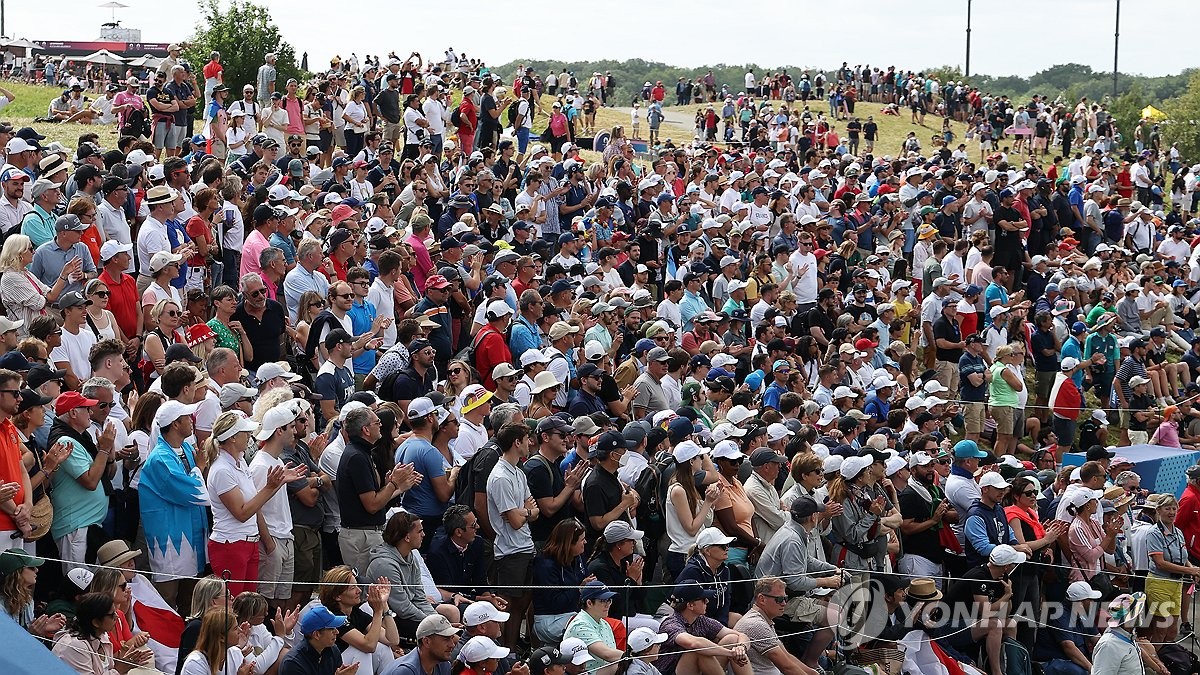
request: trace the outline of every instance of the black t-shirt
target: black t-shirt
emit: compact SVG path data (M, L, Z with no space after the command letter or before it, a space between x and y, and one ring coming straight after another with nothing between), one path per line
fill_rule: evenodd
M928 559L932 562L940 564L944 555L944 550L939 541L938 529L931 528L911 535L901 535L904 550L920 555ZM918 524L929 520L937 502L931 504L909 486L898 495L899 507L903 519L914 519ZM936 500L940 495L936 493L932 495Z
M1051 204L1057 220L1060 226L1070 227L1074 229L1076 225L1076 219L1067 194L1062 192L1056 192L1051 199Z
M795 330L794 333L801 335L811 334L810 329L815 327L821 329L827 337L831 335L835 329L835 325L829 314L818 306L811 309L803 316L803 330Z
M369 452L359 439L351 439L344 451L337 470L336 486L343 527L365 527L382 526L385 522L385 514L383 509L373 514L367 512L360 499L361 494L378 491L380 485L378 475L370 457Z
M993 578L986 564L972 568L964 573L961 579L951 584L944 597L944 602L950 607L952 612L969 611L975 604L974 595L981 595L986 596L989 602L993 602L1004 594L1002 582Z
M867 323L875 321L878 317L876 307L870 304L860 305L851 303L845 306L844 312L852 315L855 319L861 323ZM864 321L863 315L869 316L868 320Z
M549 461L536 453L523 463L522 470L525 472L530 493L535 499L552 498L561 493L565 486L565 480L558 463ZM556 513L548 516L544 514L529 525L532 538L536 543L548 540L551 531L557 523L574 516L574 510L569 499Z
M479 128L483 130L494 130L499 127L500 123L499 118L493 118L489 111L497 109L497 103L494 97L490 94L484 94L481 99L478 120Z
M1148 411L1152 406L1154 402L1152 395L1148 393L1141 395L1134 395L1129 398L1128 403L1128 408L1131 412L1129 426L1129 430L1134 431L1148 431L1146 420L1139 420L1131 413Z
M942 314L932 323L934 339L942 338L956 343L961 341L961 334L957 325ZM937 345L936 350L936 357L938 361L949 361L955 364L959 362L963 352L963 348L944 349Z
M254 358L246 363L246 368L252 371L266 363L280 361L282 353L280 336L285 333L286 323L286 312L277 301L268 299L261 321L247 313L243 303L240 303L231 320L241 322L252 347Z
M877 124L872 121L869 121L863 125L863 131L865 139L869 141L877 140L878 128Z
M346 633L352 630L357 630L366 635L374 617L364 611L360 606L356 606L347 618L347 622L337 629L338 633L338 638L335 644L340 650L344 651L350 646L343 639Z
M587 535L589 546L601 535L601 531L593 528L590 520L591 516L602 516L613 510L620 502L624 494L623 486L615 475L598 465L587 477L582 486L585 509ZM628 516L623 513L620 519L628 521Z
M1013 208L1001 205L995 212L994 221L996 224L996 236L998 245L1002 243L1011 246L1020 246L1021 238L1021 232L1017 230L1009 230L1005 229L1000 226L1000 221L1008 221L1011 223L1015 223L1024 219L1020 212Z
M155 101L160 104L170 106L175 100L175 96L163 87L152 86L147 90L146 97L147 101ZM174 120L174 114L159 111L151 105L150 110L152 116L169 116Z
M850 121L846 127L849 139L857 139L862 128L862 124L855 121Z

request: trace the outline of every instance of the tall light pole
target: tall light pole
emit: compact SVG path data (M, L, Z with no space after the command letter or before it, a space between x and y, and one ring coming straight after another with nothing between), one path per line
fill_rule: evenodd
M970 66L971 44L971 18L972 0L967 0L967 16L966 41L965 77L969 77L971 71Z
M1119 45L1120 4L1120 0L1116 0L1116 11L1114 37L1114 56L1113 79L1113 97L1116 98L1118 91L1118 67Z

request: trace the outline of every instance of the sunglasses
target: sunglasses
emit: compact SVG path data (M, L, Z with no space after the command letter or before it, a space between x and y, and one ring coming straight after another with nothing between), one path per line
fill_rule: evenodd
M764 596L775 601L778 605L785 605L788 601L788 596L785 595L783 596L770 595L764 594Z
M313 302L309 303L309 307L324 307L324 302L316 301L318 302Z
M333 297L344 299L353 299L354 296L353 293L347 293L345 294L335 294Z
M941 459L943 460L937 460L938 465L946 465L950 464L950 460Z
M166 315L172 317L176 317L180 316L180 312L179 312L175 310L169 310L163 313Z
M448 370L448 374L453 375L457 375L462 373L465 371L461 368L456 368Z
M110 409L114 407L115 403L113 402L98 402L95 407L98 407L102 409Z
M110 296L110 292L108 291L96 291L91 294L93 295L101 297L106 298Z

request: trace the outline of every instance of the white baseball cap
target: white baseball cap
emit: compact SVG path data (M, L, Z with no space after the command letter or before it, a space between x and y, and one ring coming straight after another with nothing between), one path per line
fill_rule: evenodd
M189 416L194 414L199 406L195 404L183 404L177 401L171 400L166 400L160 407L155 416L155 423L160 429L169 425L179 418L186 415Z
M262 426L255 434L255 438L260 441L266 441L279 429L292 423L299 415L299 408L289 400L269 409L263 417ZM218 441L223 440L218 437Z
M715 442L720 442L732 438L741 437L747 434L747 430L736 426L728 422L718 424L714 427L711 434L712 438Z
M823 474L829 474L839 472L845 458L840 455L828 455L823 461Z
M701 549L716 545L727 545L735 541L735 537L730 537L726 535L719 529L715 527L707 527L698 534L695 545L697 549Z
M462 616L463 624L469 627L476 626L491 621L495 621L501 623L508 621L510 617L508 613L499 611L493 604L487 601L476 601L468 606L463 612Z
M431 399L427 397L417 397L410 401L407 412L408 419L415 419L423 417L436 411L436 407Z
M672 453L677 463L682 464L688 462L695 457L703 454L707 451L692 440L680 442L673 450Z
M998 472L990 471L983 475L979 482L979 487L990 487L1002 489L1006 489L1010 487L1010 483L1004 480L1004 479Z
M648 649L655 644L662 644L668 639L668 635L664 633L659 633L647 627L639 627L630 632L627 638L627 645L634 654L640 653Z
M1076 602L1083 600L1093 600L1098 599L1102 596L1102 592L1094 589L1085 581L1080 581L1070 584L1067 590L1067 597L1069 601Z
M713 458L730 459L734 459L745 458L745 454L741 450L737 443L731 440L726 440L717 443L713 449L712 454Z
M1027 559L1026 554L1017 550L1009 544L1000 544L993 548L989 556L989 560L992 564L1001 566L1008 565L1018 565L1024 563Z
M795 434L785 425L781 423L773 423L767 426L767 436L769 442L779 441Z
M472 638L466 642L460 651L459 657L465 664L475 664L490 659L501 659L507 657L511 651L507 648L499 646L487 636L480 635Z
M570 658L573 665L582 665L591 659L591 656L586 643L581 639L576 637L571 637L563 640L559 646L560 653Z
M757 410L752 410L741 404L732 407L726 415L727 421L732 424L738 425L757 415Z

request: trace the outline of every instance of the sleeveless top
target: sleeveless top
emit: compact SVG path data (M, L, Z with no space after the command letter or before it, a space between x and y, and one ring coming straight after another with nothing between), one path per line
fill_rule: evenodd
M989 387L989 405L1008 407L1016 407L1018 403L1017 393L1002 376L1003 371L1007 366L1003 363L998 361L992 365L991 369L992 377Z

